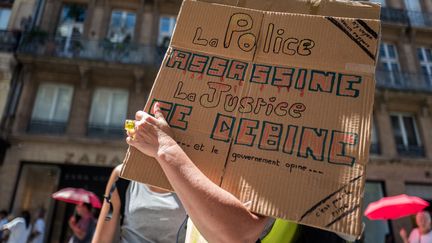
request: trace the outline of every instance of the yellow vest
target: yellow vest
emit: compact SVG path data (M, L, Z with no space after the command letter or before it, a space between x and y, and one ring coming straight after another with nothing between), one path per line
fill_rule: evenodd
M295 242L298 235L297 234L298 225L292 222L280 219L276 219L271 230L264 238L261 242L264 243L288 243ZM193 224L189 217L188 221L188 225L186 235L185 243L208 243L202 236Z
M298 235L297 234L298 224L288 221L280 219L276 219L273 226L271 230L264 238L261 242L264 243L288 243L295 242Z

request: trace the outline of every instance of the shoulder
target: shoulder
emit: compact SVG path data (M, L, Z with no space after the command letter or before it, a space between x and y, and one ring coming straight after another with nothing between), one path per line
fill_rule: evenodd
M418 228L414 228L411 232L409 236L410 241L413 241L413 239L417 239L419 236L419 232Z
M120 164L116 166L113 170L112 175L117 176L115 177L119 177L123 166L123 164Z

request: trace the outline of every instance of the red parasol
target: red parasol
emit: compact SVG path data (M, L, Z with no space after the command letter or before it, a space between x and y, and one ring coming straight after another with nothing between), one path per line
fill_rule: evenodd
M54 193L52 196L54 199L66 202L75 204L88 203L92 205L92 207L97 208L101 208L102 205L98 197L92 192L79 188L64 188L59 191Z
M368 217L371 220L380 220L395 219L415 214L421 211L428 206L430 206L428 202L418 197L410 196L403 194L397 196L385 197L375 202L370 203L366 209L364 215Z

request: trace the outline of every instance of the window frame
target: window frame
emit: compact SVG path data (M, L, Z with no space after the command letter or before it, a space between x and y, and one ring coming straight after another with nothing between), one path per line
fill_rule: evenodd
M113 98L116 91L123 91L126 95L126 99L127 101L125 109L125 117L127 117L127 112L129 100L129 90L120 88L102 87L96 87L93 93L91 104L89 117L88 124L91 125L99 125L109 127L116 127L110 122L110 117L112 113L113 105ZM95 102L94 100L96 96L98 91L100 91L101 90L110 91L109 101L107 105L106 111L107 111L105 116L104 119L104 123L102 124L97 123L92 121L95 119L94 108Z
M384 57L382 54L380 57L380 62L383 66L384 67L385 65L385 70L391 72L401 72L401 68L399 59L399 55L397 45L393 44L394 43L382 42L380 47L380 49L381 47L385 54ZM395 57L390 57L389 46L393 46L394 48ZM391 64L396 64L398 70L393 70L393 65Z
M411 113L401 112L393 112L391 113L390 114L390 119L393 115L394 116L398 117L398 122L401 129L403 144L402 144L405 148L409 148L408 139L404 122L403 123L403 118L406 117L411 117L413 120L413 124L415 136L416 136L417 146L420 147L423 145L422 142L417 124L417 120L415 115ZM394 129L392 126L392 128L394 134Z
M113 8L110 12L110 16L107 29L106 36L106 37L110 42L115 43L123 43L124 39L123 41L115 41L111 40L110 35L112 32L112 26L113 16L114 12L120 12L122 21L124 20L125 21L120 23L123 24L125 24L126 23L128 14L133 14L135 17L135 22L133 27L131 39L130 41L134 40L137 30L137 23L138 15L137 11L131 10L132 9Z
M421 52L420 53L420 54L423 59L423 60L417 55L420 67L421 71L420 69L421 74L425 75L425 77L429 85L432 85L432 48L430 48L423 46L419 46L417 49L417 53ZM428 59L427 51L428 49L431 53L431 60ZM426 71L426 73L423 73L423 67L425 67Z
M170 38L171 38L175 28L177 21L177 16L175 15L164 14L159 16L158 31L158 37L157 41L158 45L162 45L163 43L164 38L168 36ZM171 29L167 32L168 31L161 31L162 24L162 20L163 18L167 18L169 21L169 29Z
M48 82L43 82L38 85L38 89L37 89L31 116L31 121L37 121L58 122L62 122L66 123L69 121L74 95L74 86L69 84L64 84ZM43 120L35 119L34 115L35 117L36 106L38 103L38 97L40 97L41 88L45 86L51 86L55 88L54 91L54 96L53 100L50 104L50 111L48 117L48 119ZM58 121L54 120L55 115L55 111L57 110L58 101L59 97L59 92L60 88L66 88L71 91L70 92L70 101L69 105L66 119L63 121Z

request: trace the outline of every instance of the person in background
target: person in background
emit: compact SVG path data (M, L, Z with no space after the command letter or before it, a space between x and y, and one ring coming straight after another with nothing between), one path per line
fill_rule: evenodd
M404 243L432 243L432 235L431 222L431 218L430 214L426 211L423 211L416 214L416 220L417 228L414 228L411 232L409 236L410 237L407 237L407 233L405 229L403 227L400 231L400 235Z
M0 231L6 231L8 234L7 241L5 242L10 243L27 243L30 234L31 228L30 222L31 220L30 213L27 211L22 211L20 216L16 218L4 225L0 228Z
M103 243L112 242L133 243L137 242L144 243L165 243L184 242L185 235L185 231L182 225L185 221L186 217L186 213L177 196L173 193L137 182L123 179L119 177L122 166L122 163L114 169L108 182L106 188L105 200L102 207L93 241L93 243ZM118 236L116 232L120 233Z
M30 236L30 243L42 243L44 242L45 224L45 219L44 221L45 213L45 209L43 208L39 208L37 214L37 218L33 225L32 230Z
M8 212L5 210L1 210L0 213L0 228L7 223L8 223ZM0 231L0 242L2 242L2 235L3 231Z
M94 217L92 212L92 208L91 204L86 203L82 203L75 206L76 214L72 215L69 220L69 226L73 233L73 236L70 238L69 243L90 243L94 233L96 225L96 221Z

